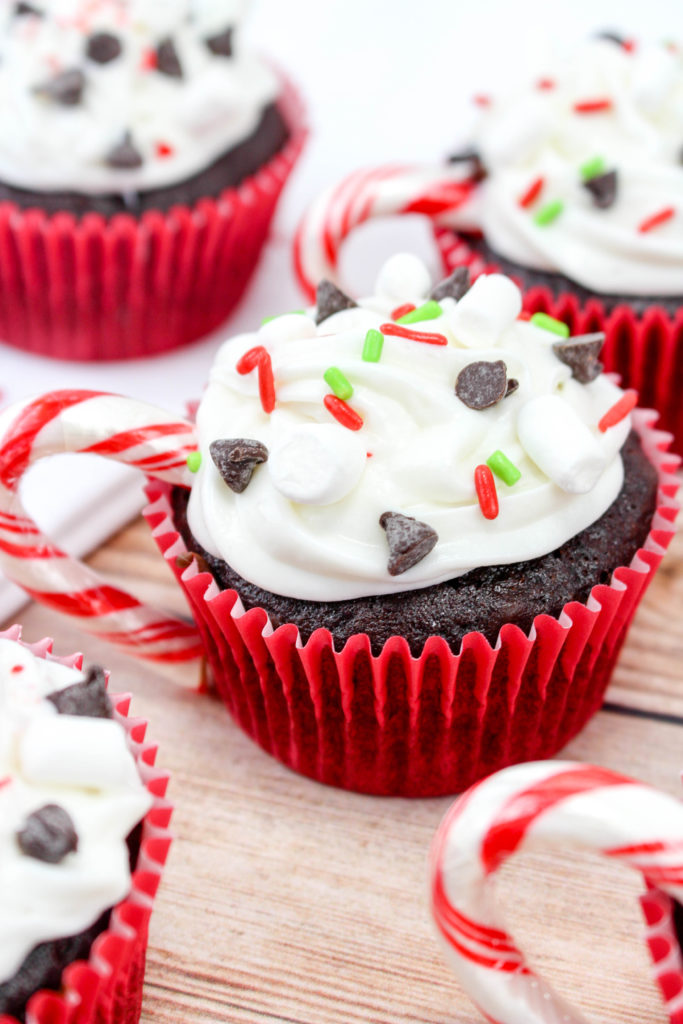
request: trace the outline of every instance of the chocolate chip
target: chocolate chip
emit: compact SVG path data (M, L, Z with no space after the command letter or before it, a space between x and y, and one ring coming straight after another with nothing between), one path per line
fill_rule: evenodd
M388 573L393 576L402 574L423 559L434 547L438 540L438 533L427 524L408 516L388 510L380 515L379 522L385 531L389 548Z
M113 711L106 689L106 680L104 672L100 666L93 666L87 672L84 680L48 694L46 698L52 703L60 714L84 717L105 718L113 718Z
M256 465L267 461L268 453L267 447L257 440L240 438L215 440L211 443L209 448L211 456L221 476L227 485L236 493L242 493L249 484Z
M120 39L115 35L105 31L92 34L87 40L86 49L86 54L88 58L97 63L102 64L106 64L117 58L122 53L122 45Z
M598 359L605 340L605 335L601 332L595 333L571 337L565 340L553 343L553 350L557 357L572 369L572 377L580 383L585 384L589 383L597 377L603 371L603 365Z
M616 32L609 30L603 30L595 33L594 39L595 38L609 41L623 48L626 43L627 39Z
M35 92L45 96L64 106L74 106L80 103L85 85L85 77L82 71L75 69L69 69L56 74L52 79L40 85L35 87Z
M430 292L430 298L439 301L448 297L458 300L470 289L470 272L468 266L458 266L451 274L436 285Z
M479 152L473 147L466 147L449 155L447 159L449 163L453 164L469 162L471 164L470 173L471 178L475 181L479 181L486 177L487 172Z
M15 16L32 15L39 17L43 17L43 11L28 2L16 2L14 9Z
M78 846L78 837L72 819L65 809L56 804L48 804L30 814L26 819L22 829L17 832L17 841L22 852L28 856L47 863L54 864L60 863L67 854L76 850Z
M617 198L618 184L618 176L616 170L612 170L593 177L583 182L584 187L591 193L594 205L602 209L608 208L612 206Z
M205 41L209 50L216 55L226 57L232 57L232 35L233 31L231 27L219 33L207 38Z
M157 63L157 70L167 76L179 78L183 78L183 72L174 42L170 37L167 37L158 44L156 49Z
M105 161L108 166L118 169L132 169L139 168L143 163L142 155L132 141L132 137L130 132L126 132L123 139L113 147L105 157Z
M316 301L316 324L319 324L333 314L346 309L355 308L358 304L348 296L329 280L321 280L317 286Z
M519 381L514 378L509 378L507 381L507 385L505 395L504 397L507 397L517 391L519 387Z
M458 375L455 386L455 393L460 400L471 409L482 410L491 407L501 400L506 395L508 386L506 364L501 360L493 362L487 361L478 361L469 364L462 369Z

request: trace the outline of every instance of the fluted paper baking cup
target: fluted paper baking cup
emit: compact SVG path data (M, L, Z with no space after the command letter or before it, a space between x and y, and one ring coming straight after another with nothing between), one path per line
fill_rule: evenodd
M143 821L140 845L129 895L112 910L108 927L94 940L88 961L74 961L63 970L61 991L38 990L28 1001L25 1019L32 1024L136 1024L140 1016L149 919L172 838L168 829L173 806L165 799L169 775L155 767L157 746L146 739L147 721L128 716L131 695L109 693L117 718L126 731L128 745L135 759L141 777L154 802ZM21 642L21 626L14 626L0 634L0 638L18 641L35 655L80 669L84 656L55 657L51 652L53 641L48 638L31 645ZM17 1024L16 1017L0 1014L0 1024Z
M545 285L525 289L522 285L524 309L529 313L544 312L568 324L572 335L603 331L606 339L601 358L606 370L619 373L624 387L638 389L640 406L655 408L660 413L660 427L673 434L672 448L683 453L683 403L680 396L683 391L683 308L673 316L660 306L652 305L639 316L625 303L607 314L598 295L584 302L575 294L567 292L556 295ZM468 242L466 238L446 229L436 229L436 236L447 273L462 264L469 266L473 276L498 271L498 266L484 259Z
M225 319L241 296L258 261L279 197L302 147L306 133L302 104L292 85L284 80L279 104L291 134L285 148L239 186L189 206L176 205L166 212L150 210L137 217L120 213L108 219L94 212L78 217L67 212L52 214L36 209L23 210L9 202L0 203L0 340L30 352L67 360L114 360L154 355L207 335Z
M294 623L274 627L262 607L245 611L236 590L220 590L210 573L200 571L196 560L175 559L188 551L173 521L169 485L154 480L147 485L150 504L144 512L159 547L185 593L202 636L214 685L237 724L268 752L293 769L321 782L366 793L411 796L433 796L459 792L486 774L515 762L552 756L597 712L630 622L674 532L677 458L667 452L670 436L653 428L657 413L636 410L634 420L643 448L659 474L658 506L646 541L628 566L616 568L610 584L595 585L587 602L567 603L560 616L538 615L528 636L514 624L504 625L494 648L479 632L465 635L460 652L454 655L445 639L435 636L427 641L420 657L412 657L406 639L393 636L376 657L366 634L355 635L338 652L323 622L304 644Z

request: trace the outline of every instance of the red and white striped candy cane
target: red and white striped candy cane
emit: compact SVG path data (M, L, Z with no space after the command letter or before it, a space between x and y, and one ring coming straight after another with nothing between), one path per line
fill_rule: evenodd
M119 588L104 583L92 570L64 553L44 535L20 503L19 486L24 473L42 457L65 452L95 453L138 468L147 474L169 482L189 486L190 475L186 464L187 454L197 448L193 425L147 404L108 393L79 390L60 390L11 406L0 415L0 563L7 576L43 604L75 618L81 628L115 644L134 655L160 662L187 662L199 657L203 651L194 625L146 605Z
M298 228L294 243L294 259L297 276L308 298L313 300L318 282L323 279L337 281L339 251L342 243L355 227L370 219L392 215L422 213L439 225L449 225L454 214L471 196L475 183L467 177L463 165L443 166L432 168L389 165L373 169L357 171L320 195L309 208Z
M640 871L651 890L642 901L649 927L648 942L655 961L655 970L671 1024L683 1024L683 960L671 920L671 899L683 902L683 803L625 776L594 766L573 762L551 761L525 764L500 771L468 790L445 816L434 841L431 860L431 890L433 914L452 969L483 1014L495 1024L586 1024L585 1018L563 1000L530 966L505 926L492 884L495 873L515 851L557 846L598 852Z

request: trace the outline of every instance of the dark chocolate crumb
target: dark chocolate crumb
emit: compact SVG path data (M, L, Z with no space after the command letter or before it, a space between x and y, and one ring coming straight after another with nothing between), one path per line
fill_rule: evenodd
M438 540L438 533L427 524L408 516L388 510L380 516L379 523L385 531L389 548L388 573L393 576L402 574L423 559L434 547Z
M222 439L211 442L209 450L212 458L223 480L236 493L242 493L249 484L256 465L267 461L268 453L267 447L257 440L241 438L235 439Z
M316 324L319 324L333 314L343 310L356 307L357 303L329 280L321 280L317 286L316 301Z
M92 666L87 672L84 680L73 684L60 690L55 690L46 697L55 707L59 714L84 717L105 718L113 718L113 712L111 703L107 694L105 673L100 666Z
M183 73L182 68L174 42L170 37L167 37L158 44L156 49L157 61L157 70L162 73L168 76L178 78L183 78Z
M87 41L86 48L86 54L89 59L100 64L106 64L117 58L122 53L122 45L120 39L115 35L111 33L102 31L90 35Z
M504 397L507 397L517 391L519 387L519 381L514 378L509 378L507 381L507 385L505 395Z
M50 80L35 87L35 92L44 96L63 106L74 106L80 104L85 84L85 75L78 69L68 69L57 74Z
M473 147L467 147L452 153L447 158L449 163L453 164L470 162L471 166L471 178L475 181L481 181L487 176L487 172L479 152Z
M609 41L623 48L625 46L626 40L623 36L612 30L603 30L595 33L595 38Z
M492 362L488 361L479 361L471 363L464 367L458 375L455 386L455 392L458 398L471 409L482 410L491 407L505 397L508 385L506 364L501 360Z
M583 182L583 186L591 193L594 205L602 209L610 208L616 200L618 189L618 176L616 170L612 170L593 177Z
M116 169L132 169L139 168L143 163L142 155L132 141L132 137L130 132L126 132L122 140L113 147L106 156L105 161L107 165Z
M430 297L436 301L440 301L445 298L450 297L457 301L470 289L470 272L468 266L458 266L450 275L434 286L430 293Z
M39 17L44 17L44 12L30 3L21 0L15 4L14 11L15 16L31 15Z
M587 384L597 378L603 369L603 364L598 360L605 341L605 335L601 332L571 337L565 340L553 343L553 350L556 356L572 370L572 377L582 384Z
M28 815L22 829L17 832L17 841L22 852L28 856L50 864L60 863L68 853L75 851L78 846L78 838L72 819L65 809L56 804L48 804Z
M210 37L205 40L207 46L211 52L218 56L227 57L232 57L232 37L233 31L231 27Z

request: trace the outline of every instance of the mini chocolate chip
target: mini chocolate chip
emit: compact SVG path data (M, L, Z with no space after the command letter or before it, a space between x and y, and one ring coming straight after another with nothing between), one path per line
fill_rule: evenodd
M205 40L207 46L211 52L218 56L227 57L232 57L232 37L233 29L230 27L210 37Z
M316 324L319 324L333 314L346 309L355 308L357 303L331 282L327 280L321 280L317 286L316 301Z
M455 393L460 400L471 409L482 410L491 407L501 400L506 395L508 382L506 364L501 360L493 362L487 361L478 361L469 364L462 369L458 375L455 386Z
M143 163L142 155L132 141L132 137L130 132L126 132L122 140L113 147L108 153L105 158L107 165L116 169L132 169L139 168Z
M167 37L158 44L156 49L157 63L157 70L167 76L179 78L183 78L183 72L175 45L171 37Z
M85 85L85 75L78 69L70 69L58 73L50 80L35 87L35 92L45 96L64 106L74 106L80 103Z
M14 11L15 16L32 15L40 17L44 17L44 12L30 3L21 1L15 4Z
M117 58L122 53L122 45L120 39L115 35L105 31L92 34L87 41L86 50L86 54L88 58L97 63L104 64L108 63Z
M241 438L235 439L222 439L211 442L209 449L212 458L221 476L227 485L236 493L242 493L249 484L256 465L268 460L268 452L267 447L257 440Z
M451 274L436 285L430 292L430 297L436 301L440 301L445 298L450 297L457 301L470 289L470 272L468 266L458 266Z
M597 378L603 369L603 365L599 360L599 356L605 341L605 334L601 332L571 337L565 340L553 343L553 350L557 357L572 370L572 377L582 384L586 384Z
M471 166L471 178L475 181L479 181L487 176L487 172L479 152L473 147L467 147L450 154L447 159L449 163L454 164L470 162Z
M626 42L626 38L614 31L608 30L603 30L596 33L595 34L594 38L609 41L623 48Z
M594 205L602 209L610 208L616 200L618 188L618 176L616 170L612 170L590 178L583 182L583 186L591 193Z
M385 531L389 548L388 573L393 576L402 574L423 559L434 547L438 540L438 533L427 524L408 516L390 511L380 514L379 523Z
M56 804L47 804L32 813L26 818L22 829L17 832L18 845L25 855L50 864L56 864L62 861L67 854L76 850L78 846L78 838L72 819L65 809Z
M505 395L504 397L507 397L517 391L519 387L519 381L514 378L509 378L507 381L507 385Z
M104 718L113 718L113 712L111 703L107 694L105 673L100 666L92 666L87 672L84 680L73 684L60 690L56 690L47 695L46 699L52 703L60 714L83 717Z

